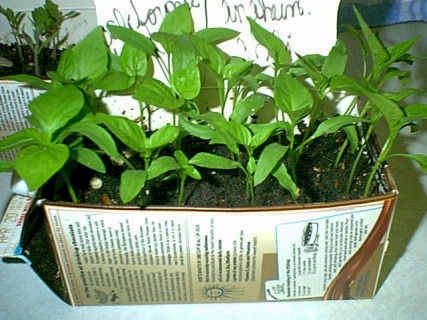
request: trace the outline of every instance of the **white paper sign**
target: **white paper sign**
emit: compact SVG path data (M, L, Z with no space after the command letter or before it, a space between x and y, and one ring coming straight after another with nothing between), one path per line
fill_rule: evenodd
M257 0L253 1L231 0L193 0L187 1L190 5L195 23L196 31L206 27L225 27L241 32L240 36L221 47L230 55L238 55L248 59L266 59L266 52L257 47L249 31L249 24L246 17L250 17L262 26L281 37L290 47L295 52L302 55L314 53L327 54L336 41L337 25L337 16L340 0L321 1L317 0ZM165 15L179 5L186 1L155 1L133 0L113 1L95 0L98 23L102 25L111 24L129 27L146 35L157 31Z

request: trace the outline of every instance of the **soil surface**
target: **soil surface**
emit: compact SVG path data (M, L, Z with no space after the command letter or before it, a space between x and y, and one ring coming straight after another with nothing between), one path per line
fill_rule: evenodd
M8 44L0 43L0 56L12 62L12 66L0 66L0 76L5 76L19 74L29 74L34 75L34 59L33 54L28 46L22 46L22 50L23 54L24 62L25 63L21 64L19 57L17 48L15 44ZM60 50L54 54L50 48L45 48L39 56L40 74L41 77L45 77L47 72L56 70L57 65L61 52Z
M346 192L348 178L355 158L354 154L347 149L338 165L335 166L337 155L345 139L343 132L315 140L303 153L298 163L297 172L299 179L297 183L301 193L297 203L303 204L321 202L330 202L361 198L363 193L365 184L372 165L371 159L367 156L362 158L356 170L356 176L351 186L350 193ZM198 168L202 176L202 180L187 179L185 191L185 206L196 207L243 207L250 206L250 200L247 195L245 178L240 170L215 170ZM83 203L100 204L122 204L119 195L120 177L125 166L118 166L111 163L106 174L83 172L77 172L73 175L78 194ZM130 205L147 206L177 206L177 179L163 181L159 179L155 181L150 181L148 185ZM275 177L271 177L255 188L255 206L279 206L295 203L288 191L279 185ZM209 145L204 141L196 140L192 138L184 138L181 147L186 155L190 158L198 152L202 151L214 153L226 157L232 156L224 145ZM89 180L94 177L101 179L102 183L102 188L96 190L89 187ZM137 155L128 159L137 167L141 166L140 159ZM64 200L63 193L59 195L48 195L55 201ZM165 155L172 154L172 150L164 150ZM377 193L379 189L373 186L373 193ZM287 165L288 159L284 158L283 162Z

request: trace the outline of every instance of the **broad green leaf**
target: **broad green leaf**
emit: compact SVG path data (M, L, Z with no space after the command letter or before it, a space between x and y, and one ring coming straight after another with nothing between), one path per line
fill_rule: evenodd
M230 80L232 78L237 76L246 75L253 65L253 62L244 60L243 59L234 57L225 65L222 71L222 74L223 78Z
M406 55L408 52L419 39L421 37L417 36L410 39L406 41L397 43L397 44L390 46L386 48L390 55L389 62L389 63L398 62L402 57L406 57Z
M105 91L121 91L125 90L129 88L134 84L135 80L135 78L126 74L122 72L111 72L101 79L94 85L94 89L99 89Z
M258 24L251 18L248 17L249 25L250 23L251 32L260 45L261 45L267 49L270 56L275 62L275 64L281 67L290 64L291 60L290 54L286 46L281 39L271 32L265 29Z
M118 116L115 116L99 113L94 116L98 123L106 125L109 130L122 142L128 146L131 149L137 152L141 152L145 150L146 146L146 137L144 132L140 126L133 121L127 118Z
M176 92L185 100L191 100L198 96L201 89L201 83L199 67L198 65L200 58L192 48L192 44L187 36L183 35L176 38L173 44L172 53L172 64L173 72L171 76L171 83Z
M86 79L90 81L95 81L105 74L107 72L109 60L108 48L105 41L104 32L102 27L97 27L72 48L74 62L73 67L73 79L76 80Z
M313 105L313 98L309 90L301 83L285 72L281 71L275 82L274 91L275 96L274 101L277 108L287 113L293 124L295 124L301 120L305 116L306 116Z
M161 44L166 51L169 55L172 51L174 42L178 36L178 35L172 33L160 32L156 32L151 35L151 38L155 41Z
M169 12L163 20L159 30L161 32L176 34L190 33L194 31L194 23L193 19L191 15L189 4L186 2L172 10L174 11Z
M218 124L221 126L217 127L217 130L226 132L229 136L233 138L237 143L242 145L245 146L250 146L251 144L252 139L252 135L249 129L245 126L244 125L232 122L228 122L226 123L222 123Z
M75 117L79 114L85 104L84 97L81 91L75 87L70 85L66 86L60 87L50 90L35 98L30 102L28 107L40 127L40 129L50 134L52 134L59 129L63 128L66 125Z
M180 123L179 121L180 126L190 134L201 139L207 140L212 138L214 134L214 132L213 128L206 125L199 124L192 122L188 120L183 117L180 117Z
M36 129L32 128L27 128L7 136L0 141L0 152L6 152L15 149L19 148L23 148L30 145L38 143L43 145L43 133ZM48 143L48 141L45 142Z
M408 106L404 109L406 113L406 115L403 120L405 125L406 124L412 122L424 120L427 120L427 104L420 104L416 103Z
M150 180L160 176L165 173L170 171L179 170L181 169L181 167L173 157L167 156L162 156L153 160L147 170L148 178Z
M254 177L254 187L262 183L274 170L279 162L287 152L288 148L287 146L284 146L278 143L273 143L266 146L263 150L258 160Z
M377 109L386 119L389 126L390 133L394 133L400 130L402 120L404 116L404 112L401 109L395 102L384 97L383 95L376 93L367 92L366 95Z
M190 39L195 48L197 52L202 58L205 64L218 75L220 75L225 65L225 59L221 51L208 42L193 36Z
M140 193L142 189L145 185L147 178L147 172L140 170L127 170L122 173L121 177L120 186L120 197L123 202L127 203L131 201Z
M290 192L294 200L298 199L299 193L299 189L288 172L285 165L282 163L278 168L273 174L273 175L277 180L280 184L283 187Z
M311 135L310 139L312 140L326 134L332 134L336 132L345 126L350 125L354 125L361 122L369 122L369 120L365 118L348 115L341 115L326 120L320 123L315 132Z
M201 180L202 178L201 174L200 173L195 167L190 165L185 165L187 166L183 166L183 168L185 172L185 174L192 178L196 180Z
M206 41L213 45L216 45L229 40L236 38L240 33L240 32L230 29L226 28L222 28L218 27L220 28L205 28L201 30L196 32L195 34L197 37Z
M241 169L242 167L240 163L236 161L213 154L202 152L197 154L192 158L189 161L190 164L201 167L212 169L217 169L230 170L239 168Z
M97 153L91 149L81 147L74 149L71 151L70 158L74 159L75 160L81 164L89 168L98 172L105 173L106 171L105 165Z
M122 41L126 44L131 46L138 50L142 51L148 55L155 56L157 55L156 49L154 44L149 38L138 32L129 28L124 27L120 26L108 25L107 28L113 37Z
M148 66L148 57L146 53L142 51L138 50L132 46L125 44L122 49L120 56L120 65L123 72L129 76L134 77L139 76L143 76L146 74Z
M114 159L118 159L122 157L118 152L114 141L112 137L105 129L98 125L94 123L87 121L81 121L69 127L68 132L73 132L78 133L86 137L96 144L99 148L105 152Z
M180 131L178 127L177 127L169 125L162 127L153 133L148 139L148 143L147 143L149 148L154 150L165 146L175 141L179 135Z
M253 136L251 140L250 147L255 148L261 146L264 142L268 141L267 140L277 128L277 125L274 123L271 124L268 124L263 126L259 126L257 131Z
M266 95L259 93L255 93L242 100L239 100L237 104L233 110L231 116L230 114L230 119L235 122L243 124L247 121L250 116L255 114L262 108L269 97Z
M340 40L337 40L336 44L330 51L323 64L322 69L322 73L329 78L335 75L339 75L344 73L348 57L346 53L346 48L344 42Z
M177 150L174 152L174 156L175 158L181 166L184 166L189 164L189 160L182 150Z
M60 144L43 146L32 145L22 149L16 157L16 170L21 178L26 181L30 190L36 190L42 186L55 174L64 166L68 159L69 155L69 151L66 145Z
M178 98L169 87L159 80L151 78L147 78L143 83L137 85L133 97L138 100L147 104L150 105L170 110L176 109L180 107L184 104L184 100L182 98Z

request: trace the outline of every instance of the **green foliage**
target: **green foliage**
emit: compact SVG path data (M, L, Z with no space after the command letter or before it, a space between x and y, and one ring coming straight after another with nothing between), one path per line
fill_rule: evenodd
M394 156L406 157L418 161L423 171L427 171L427 155L393 154L391 148L401 129L410 125L414 130L417 123L427 119L427 106L423 104L403 105L406 98L423 92L413 87L389 92L383 89L385 84L398 78L405 85L410 75L398 63L412 63L414 58L409 51L417 39L386 47L356 12L362 31L351 30L361 42L365 65L359 79L344 75L348 58L344 42L338 41L326 56L315 54L298 57L293 61L289 50L279 37L247 18L254 39L268 51L270 65L260 66L252 61L224 53L219 45L238 36L236 31L223 28L207 28L194 31L194 23L188 3L184 3L166 16L158 31L148 37L125 27L108 25L109 34L123 45L120 54L113 53L106 43L103 28L97 27L76 45L67 49L62 55L57 70L48 74L52 82L44 82L34 77L19 75L10 78L46 89L44 93L29 104L31 128L13 134L0 141L0 152L19 149L16 161L0 161L0 170L15 169L33 190L39 188L59 173L72 191L68 166L79 163L97 172L106 172L105 155L124 162L120 188L120 198L125 203L138 199L140 205L145 205L151 183L177 179L177 204L185 205L185 185L189 178L199 180L203 178L198 169L237 170L246 180L248 204L255 205L255 189L271 177L290 193L295 202L299 201L300 192L297 171L302 153L319 138L343 130L348 137L337 157L337 164L347 147L357 155L349 181L350 189L358 162L383 119L389 133L373 168L364 195L369 195L374 177L385 161ZM132 96L148 114L148 130L132 120L103 113L99 107L101 98L113 94L126 94ZM52 18L62 22L74 15L62 15L50 0L45 6L34 10L32 18L35 35L43 35L38 47L46 46L43 41L58 39L58 33L46 31ZM229 151L227 157L201 151L189 157L182 147L185 135L225 146ZM212 77L217 86L219 112L201 110L198 104L206 76ZM331 95L344 92L359 98L344 112L324 107L332 100ZM172 123L151 131L150 115L160 109L172 115ZM19 30L19 18L0 7L0 11ZM133 155L130 161L117 151L116 140ZM265 111L274 115L267 121L258 124L254 119ZM356 101L364 102L356 114ZM142 161L143 167L131 164L138 160Z

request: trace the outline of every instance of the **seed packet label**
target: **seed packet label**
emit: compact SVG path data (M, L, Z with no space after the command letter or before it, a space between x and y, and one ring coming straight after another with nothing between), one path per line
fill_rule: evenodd
M250 212L193 211L181 210L170 211L157 209L135 210L74 208L53 204L46 204L45 209L64 278L72 305L183 303L231 302L280 300L294 298L320 297L346 260L357 250L372 228L381 211L382 203L377 203L373 206L359 206L346 210L337 207L331 211L323 209L309 209L302 215L296 211Z
M0 140L7 136L30 126L26 118L30 113L27 107L29 102L43 91L32 88L24 84L11 81L0 81ZM14 160L15 152L0 153L0 160Z
M315 0L259 0L255 1L229 0L217 0L203 1L194 0L188 1L193 17L196 31L208 27L217 27L228 28L241 32L237 38L222 45L223 49L231 55L236 55L265 62L267 58L267 52L258 46L251 35L247 17L251 18L259 24L277 35L296 52L302 55L314 53L326 54L335 43L337 30L337 16L340 0L321 1ZM110 1L94 0L98 23L103 25L110 24L129 27L146 35L158 31L164 17L177 6L185 1L158 1L154 2L146 1Z
M270 301L293 299L323 297L333 279L338 275L342 268L348 261L360 248L374 227L381 213L382 205L375 205L353 209L339 210L331 215L319 217L314 216L308 220L287 222L276 227L277 250L278 257L279 277L278 281L268 281L266 285L266 299Z
M23 227L24 220L32 202L32 198L19 195L13 195L8 206L3 215L0 225L0 257L13 257L19 255L21 252L21 248L20 243Z

